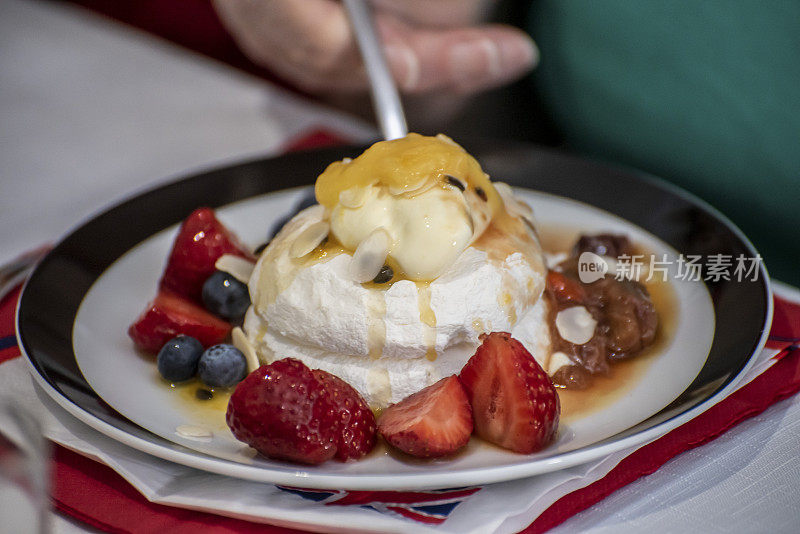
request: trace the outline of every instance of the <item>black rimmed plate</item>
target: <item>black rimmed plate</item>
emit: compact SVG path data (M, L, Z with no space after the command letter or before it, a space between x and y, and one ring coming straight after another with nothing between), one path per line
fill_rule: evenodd
M675 353L694 352L690 361L671 365L679 370L670 390L657 394L645 383L639 398L626 403L636 406L649 399L657 404L645 413L635 413L611 434L586 434L580 421L567 424L556 445L531 457L480 448L455 460L430 464L406 464L385 456L347 464L332 462L310 469L252 457L243 447L226 449L173 435L176 422L193 416L158 399L160 385L152 377L152 364L136 356L123 331L153 293L169 244L169 230L197 206L221 207L221 217L253 244L267 235L272 222L291 210L299 192L281 190L311 183L330 161L358 154L363 148L346 147L294 154L229 167L194 176L139 195L105 211L67 235L39 265L22 293L18 317L19 340L39 383L63 408L98 430L133 447L182 464L242 478L316 488L375 489L427 488L489 483L532 475L589 461L656 437L683 423L726 394L764 343L771 315L770 290L765 270L737 281L736 277L707 282L708 292L687 289L679 300L688 330L677 330ZM521 192L539 212L540 223L547 223L543 213L580 226L584 223L628 230L653 248L671 255L692 255L755 258L757 253L743 235L724 217L693 197L654 178L527 145L476 142L466 145L494 178L545 193ZM160 410L179 419L149 415ZM706 298L709 313L692 314L703 307ZM672 360L661 358L666 373ZM231 437L222 447L236 446ZM562 198L576 199L597 209ZM128 369L127 364L138 366L139 372ZM224 428L214 432L224 439ZM152 411L138 409L150 403Z

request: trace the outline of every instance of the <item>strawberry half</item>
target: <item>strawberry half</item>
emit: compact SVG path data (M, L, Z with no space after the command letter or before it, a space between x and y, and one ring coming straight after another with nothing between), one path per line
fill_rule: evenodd
M231 330L230 324L216 317L187 299L161 290L156 297L129 328L128 333L138 348L148 352L157 353L167 341L178 335L183 334L196 338L204 347L208 347L223 342Z
M457 376L451 375L385 409L378 420L378 430L391 445L412 456L428 458L449 455L466 445L473 430L473 419L468 398Z
M321 381L300 361L288 358L262 366L248 375L236 388L229 401L226 416L226 422L237 439L246 443L267 457L309 464L318 464L332 458L337 452L338 411L330 400Z
M254 256L239 242L238 238L217 219L212 208L199 208L192 212L183 222L176 237L160 283L160 288L188 298L199 304L202 304L201 295L203 283L215 272L215 263L223 254L231 254L255 261Z
M321 370L313 370L312 373L319 382L332 405L335 412L335 418L338 422L338 427L335 433L335 440L337 449L335 457L343 461L360 458L372 450L376 441L376 424L374 415L364 399L352 386L336 376Z
M474 417L476 434L487 441L516 452L527 454L541 449L555 438L560 414L560 403L556 390L548 376L522 344L503 331L481 336L482 344L461 371L460 377L471 404Z

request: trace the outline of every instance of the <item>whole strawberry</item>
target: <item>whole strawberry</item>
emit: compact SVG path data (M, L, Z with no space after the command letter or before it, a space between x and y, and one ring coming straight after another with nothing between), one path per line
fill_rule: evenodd
M336 411L318 380L307 367L298 360L284 359L262 366L248 375L236 388L229 401L226 416L226 422L237 439L246 443L267 457L309 464L318 464L330 459L337 453L336 432L337 428Z
M556 435L560 413L560 403L556 390L548 376L523 345L503 331L481 336L482 344L461 371L460 378L472 406L476 434L487 441L516 452L527 454L541 449L552 441Z
M321 370L313 370L312 374L316 377L333 406L335 419L338 420L338 428L335 433L335 442L337 447L336 458L343 461L360 458L372 450L376 441L376 423L374 415L366 402L354 388L344 381L336 376Z
M374 416L366 403L356 390L337 377L320 370L310 370L300 361L293 359L283 359L261 367L246 377L237 387L229 401L226 420L235 437L251 446L267 457L309 464L318 464L334 457L341 460L361 457L374 447L376 436L376 426Z

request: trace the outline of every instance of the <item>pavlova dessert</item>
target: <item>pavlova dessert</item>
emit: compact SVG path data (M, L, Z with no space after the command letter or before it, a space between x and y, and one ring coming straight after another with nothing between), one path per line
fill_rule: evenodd
M476 160L448 137L410 134L404 138L376 143L359 156L330 164L315 182L316 204L301 211L288 221L256 258L205 208L188 216L179 231L161 281L158 296L128 330L139 349L156 353L160 376L171 383L199 378L198 400L235 387L227 407L227 423L235 437L271 458L307 463L359 458L371 450L380 435L389 445L415 457L436 457L452 454L464 447L473 435L521 454L540 450L556 437L560 408L556 387L586 387L592 374L608 372L608 362L636 354L653 341L658 322L647 292L638 282L606 279L583 285L577 278L576 261L582 251L612 257L629 251L630 245L623 236L600 235L584 238L548 270L529 206L517 199L508 185L491 182Z
M528 211L513 198L508 187L497 190L475 159L447 137L410 134L405 138L377 143L355 159L332 163L317 179L315 190L318 203L296 215L276 236L258 260L249 285L252 303L244 322L244 331L263 364L288 356L340 377L358 390L372 407L380 410L445 377L459 372L479 344L480 334L506 330L519 338L543 366L547 364L549 339L543 295L546 273L544 259Z

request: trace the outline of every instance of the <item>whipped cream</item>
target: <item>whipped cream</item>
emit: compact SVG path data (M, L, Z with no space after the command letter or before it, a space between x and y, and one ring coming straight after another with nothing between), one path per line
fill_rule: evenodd
M386 189L371 185L362 189L360 204L339 202L331 212L331 229L342 245L354 251L375 229L382 228L389 234L391 243L388 251L401 269L413 279L430 280L437 278L473 240L473 227L464 195L454 186L448 184L431 187L413 196L391 195ZM346 190L341 195L347 194L352 190Z

